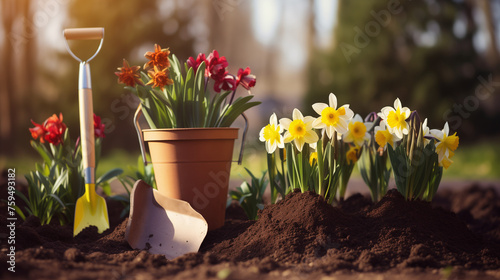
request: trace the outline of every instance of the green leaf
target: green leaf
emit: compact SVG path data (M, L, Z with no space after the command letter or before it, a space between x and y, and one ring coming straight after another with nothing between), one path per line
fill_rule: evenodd
M122 174L123 174L123 169L119 168L115 168L110 170L97 179L96 184L97 185L110 180L117 177Z

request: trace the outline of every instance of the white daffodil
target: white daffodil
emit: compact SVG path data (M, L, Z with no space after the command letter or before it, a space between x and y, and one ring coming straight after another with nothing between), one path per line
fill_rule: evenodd
M314 144L320 139L316 133L313 129L313 123L315 119L310 116L303 117L302 113L297 109L293 109L293 120L286 118L280 119L280 125L286 130L284 137L284 143L294 142L298 150L301 152L305 143Z
M378 114L382 119L386 121L387 128L391 133L395 134L398 138L402 138L404 134L407 135L409 131L409 127L406 119L410 116L411 112L408 107L402 107L401 102L398 97L394 102L394 107L387 106L383 108Z
M439 156L439 160L440 164L446 157L449 160L454 154L454 152L457 148L459 144L459 138L456 134L456 131L453 135L449 135L449 127L447 121L444 126L443 130L433 129L429 131L431 135L439 141L436 144L436 152Z
M393 134L386 128L386 124L385 120L382 120L379 125L374 128L375 136L375 140L377 144L385 150L387 149L387 143L389 143L392 147L394 150L396 147L396 142L400 141L402 138L398 137L397 135Z
M325 130L327 135L331 140L336 130L338 134L343 134L347 132L348 128L348 124L349 120L353 117L354 113L349 107L349 105L343 105L337 109L337 100L336 96L332 93L330 93L329 98L329 104L323 103L316 103L312 105L314 111L320 115L314 122L313 127L316 128Z
M259 140L265 143L266 150L270 155L275 151L277 147L280 148L284 148L284 142L282 134L283 130L282 126L278 124L277 118L275 112L270 116L269 124L262 128L259 134Z
M431 140L427 138L430 137L431 137L430 130L428 126L427 125L427 117L422 124L422 129L424 145L425 147L430 141Z
M348 125L348 130L344 135L343 133L343 138L344 142L349 143L354 142L357 146L361 147L365 141L369 141L371 135L367 132L371 127L373 123L364 123L363 120L359 114L356 114L350 121Z

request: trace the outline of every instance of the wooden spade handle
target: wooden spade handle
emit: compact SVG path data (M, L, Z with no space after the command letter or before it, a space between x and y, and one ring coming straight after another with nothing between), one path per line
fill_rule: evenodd
M79 106L80 128L81 138L80 138L82 150L82 157L84 169L90 168L93 170L95 167L95 151L94 128L93 117L92 94L92 90L88 88L84 88L79 90ZM86 182L87 183L95 183L95 178L86 178ZM87 182L89 180L91 182Z
M75 28L65 29L63 33L67 41L68 40L91 40L102 39L104 35L104 28L100 27L96 27L98 28Z

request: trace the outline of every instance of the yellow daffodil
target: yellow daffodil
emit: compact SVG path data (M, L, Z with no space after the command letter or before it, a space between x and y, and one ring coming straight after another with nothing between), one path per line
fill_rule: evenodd
M309 162L311 167L312 166L316 163L318 159L318 155L317 152L312 152L310 155Z
M449 167L453 162L451 159L452 156L453 158L454 153L450 151L448 157L444 157L439 161L439 165L445 167L443 168L448 169Z
M269 124L262 128L259 135L259 140L265 143L266 151L271 154L275 151L277 147L284 148L284 143L282 134L283 130L282 126L278 124L277 118L275 113L273 113L270 118Z
M386 121L387 128L391 133L395 134L398 138L402 138L404 134L407 135L409 131L409 127L406 119L410 116L411 112L408 107L402 107L401 101L397 98L394 102L394 107L387 106L382 109L378 114L382 119Z
M323 103L316 103L312 105L314 111L320 115L314 122L313 127L316 128L325 130L327 135L331 140L336 130L338 134L343 134L347 132L348 128L348 124L349 120L353 117L354 113L349 107L349 105L343 105L337 109L337 100L336 96L332 93L330 93L329 98L329 104Z
M356 114L353 119L351 119L348 125L348 131L343 135L343 139L345 143L350 143L354 142L358 146L362 146L365 141L369 141L371 135L366 131L371 128L372 124L370 123L364 123L363 120L359 114Z
M379 126L376 126L374 130L375 134L375 140L379 146L385 150L387 147L387 143L389 143L395 150L396 146L396 142L401 140L401 138L396 135L392 134L386 127L386 123L384 120L380 122Z
M286 118L280 119L280 124L286 130L284 137L284 143L288 143L293 141L299 151L302 151L303 147L305 143L311 144L315 143L320 139L316 133L313 129L313 123L315 119L309 116L303 117L302 113L297 109L293 109L293 120Z
M360 152L360 147L358 146L353 146L347 151L346 155L347 163L350 164L355 164L359 158L361 153Z
M456 134L456 131L453 135L449 135L449 127L447 121L444 126L443 130L439 130L435 129L430 130L430 134L439 141L436 144L436 152L439 156L439 162L443 162L444 158L448 158L448 160L453 156L453 152L458 148L459 142L459 138Z

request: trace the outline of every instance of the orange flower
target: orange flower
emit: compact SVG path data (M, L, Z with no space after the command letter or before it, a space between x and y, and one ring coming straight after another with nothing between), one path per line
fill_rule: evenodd
M157 44L155 44L155 51L153 52L146 52L145 57L150 60L144 65L144 69L147 70L157 67L160 69L165 69L170 67L170 64L168 56L171 52L167 49L161 49L161 47Z
M164 87L168 85L172 85L173 84L173 80L168 77L169 72L166 67L165 69L161 70L156 66L155 65L153 70L148 71L148 75L151 79L150 80L146 85L151 85L152 83L153 87L159 87L162 91Z
M123 67L116 68L121 72L115 72L115 73L118 77L118 82L126 85L131 87L135 87L135 84L144 85L142 81L138 72L140 68L140 66L136 66L130 67L127 61L124 58L123 63Z

